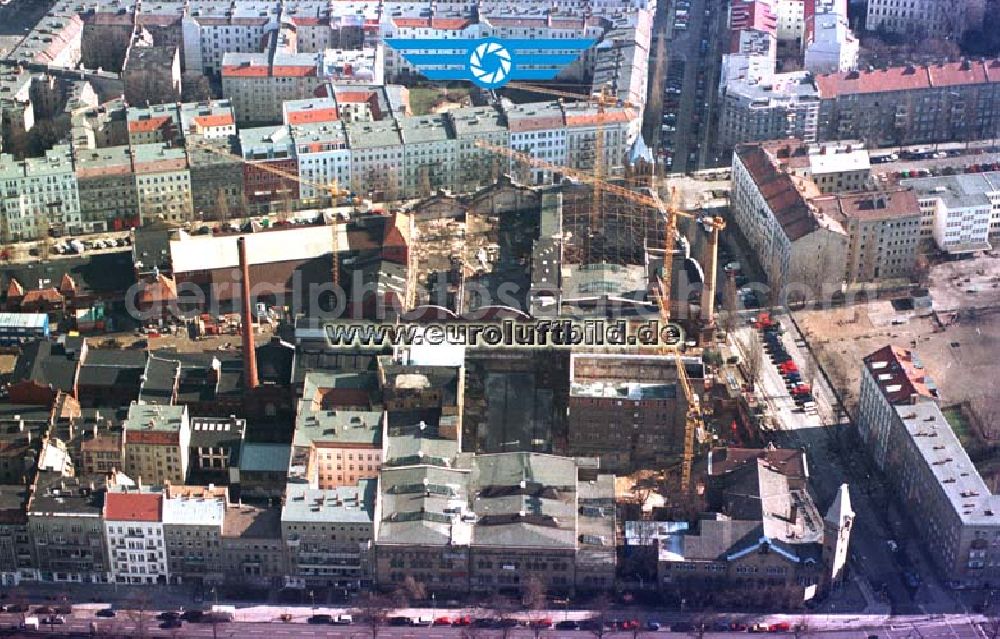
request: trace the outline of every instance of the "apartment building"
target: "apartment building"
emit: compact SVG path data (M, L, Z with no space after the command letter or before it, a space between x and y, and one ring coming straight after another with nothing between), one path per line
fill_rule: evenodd
M316 89L324 82L321 78L323 53L244 53L228 52L223 55L222 78L222 89L224 97L231 99L238 122L263 123L273 122L282 110L282 103L286 100L304 99L314 96Z
M190 439L189 469L190 477L194 483L223 485L231 483L239 462L239 455L244 439L246 428L246 420L237 418L231 415L227 418L205 417L192 417L190 421L191 434Z
M105 497L103 520L111 569L111 578L116 583L132 585L146 585L165 584L169 582L169 575L163 525L163 495L159 492L143 492L139 490L120 492L116 490L109 491Z
M224 578L222 563L221 539L227 503L224 488L221 492L194 486L191 490L179 491L172 487L168 488L162 503L162 517L163 537L166 553L167 571L170 583L212 585L222 583Z
M78 188L72 153L69 146L60 144L47 151L44 157L26 159L18 161L8 154L0 154L0 184L3 190L0 207L3 223L0 231L7 242L45 237L50 229L58 229L68 233L79 233L82 229L82 223Z
M275 126L240 130L239 136L240 151L244 160L249 160L253 163L243 162L243 191L249 204L264 204L270 202L290 202L299 199L300 186L297 181L289 179L264 167L268 167L287 173L298 175L298 162L295 156L295 146L289 126Z
M377 479L364 479L353 485L345 485L332 489L313 489L303 485L288 484L281 514L282 537L288 554L287 563L288 577L305 587L327 587L359 589L371 583L370 562L373 549L375 504L377 496Z
M7 587L17 586L23 575L31 576L33 569L36 564L32 542L28 530L27 505L30 496L29 487L22 484L0 484L0 585Z
M771 256L763 266L769 282L781 282L786 287L800 287L805 295L824 296L842 288L844 281L848 236L840 221L826 214L810 202L822 193L812 180L785 169L777 160L775 150L767 145L742 145L734 153L732 175L732 211L734 220L740 227L752 248L757 254Z
M456 442L440 439L423 430L404 435L412 441L397 444L402 456L390 460L380 474L380 498L376 513L376 584L389 589L411 575L433 592L517 592L530 579L538 579L549 593L601 589L612 583L615 567L613 482L610 475L601 475L594 481L580 481L575 459L535 453L459 454ZM422 457L410 454L416 450L427 451ZM389 441L390 453L397 442ZM530 510L522 505L531 502Z
M244 170L238 154L234 148L235 135L225 138L207 138L201 135L190 135L186 136L186 148L190 173L192 208L197 217L208 220L215 219L231 218L242 214L244 207Z
M506 158L484 148L477 146L477 142L505 148L509 148L509 135L504 114L495 105L485 107L465 107L450 110L447 114L455 134L456 150L454 188L460 192L473 192L482 187L494 184L499 175L506 172L507 162Z
M100 430L95 426L93 434L84 438L79 444L80 458L80 472L85 475L105 474L123 468L124 454L122 433L118 431Z
M566 129L561 106L557 101L548 103L532 103L519 105L505 104L504 109L508 124L510 148L555 165L565 165L567 161L566 148ZM540 184L551 183L554 179L553 172L542 168L526 167L511 158L508 169L512 175L526 177L525 183Z
M916 191L921 213L921 239L934 242L938 248L950 254L959 255L989 250L994 243L1000 240L1000 172L988 172L901 180L901 184Z
M166 104L155 104L144 107L129 107L126 111L126 120L130 146L135 146L145 144L170 143L180 139L182 135L176 102Z
M185 483L189 465L191 433L190 420L186 406L133 404L129 407L128 416L124 424L125 432L125 449L124 472L129 476L150 484L162 484L166 482L181 484Z
M136 180L133 173L132 152L128 145L100 148L78 149L75 158L76 177L79 194L81 220L84 228L96 231L133 227L139 225L139 213Z
M814 0L776 0L774 10L776 17L776 36L778 40L795 44L801 44L804 32L805 18L805 8L807 4L814 2Z
M5 69L0 72L0 123L5 145L9 145L14 136L22 135L31 129L34 125L34 107L31 100L31 92L32 76L28 71L20 69Z
M839 195L827 198L818 198L813 202L825 214L840 220L848 236L846 281L850 283L864 283L897 280L903 282L911 281L919 250L921 213L916 194L910 188Z
M302 200L330 199L330 192L323 187L349 188L352 184L351 175L351 152L348 146L348 136L343 122L335 119L327 122L305 122L293 125L291 129L291 134L296 146L296 154L298 161L299 177L304 181L300 183L300 196ZM288 120L293 121L303 120L302 112L289 113ZM309 115L316 115L319 110L309 111Z
M73 69L77 66L81 59L83 22L79 16L71 13L50 13L42 17L26 35L8 53L6 58L20 65L38 64Z
M905 508L921 525L917 531L932 562L948 585L957 588L979 588L995 581L1000 571L1000 522L996 521L1000 505L971 460L941 409L936 387L914 352L888 345L864 358L859 404L859 433Z
M281 531L281 508L277 506L260 507L244 504L228 504L225 513L221 540L222 566L225 581L260 587L279 587L284 585L284 578L287 573L285 545Z
M816 76L814 81L821 102L819 106L818 139L859 139L871 146L891 146L960 140L986 139L996 137L1000 125L1000 60L963 61L924 66L903 66Z
M679 384L675 360L671 357L628 355L571 354L570 359L570 381L568 407L568 454L584 457L598 457L601 461L601 468L625 474L634 468L667 463L682 451L687 403ZM689 376L699 380L704 373L695 374L700 365L691 359Z
M985 0L964 0L952 1L930 0L868 0L865 28L874 31L883 30L888 32L917 37L928 37L958 39L968 30L982 29L986 6Z
M331 95L325 95L321 97L314 97L298 100L289 100L284 102L282 106L282 124L290 126L297 126L307 124L327 124L335 122L341 119L341 115L338 110L338 101Z
M600 164L602 173L607 176L619 167L624 167L624 161L633 142L640 134L636 127L640 121L635 110L630 107L597 109L594 105L578 103L563 105L563 111L566 134L565 138L567 166L572 168L593 170L596 165ZM603 138L598 144L598 134ZM604 155L598 156L599 151Z
M290 476L322 490L330 490L345 486L354 487L360 480L377 478L383 457L383 435L385 415L380 406L369 409L346 408L339 404L343 391L364 380L320 371L310 371L305 378L302 398L299 402L292 445L292 457L289 470Z
M810 74L806 72L791 72L774 75L759 82L755 78L739 79L726 85L722 101L719 130L719 143L722 148L730 148L743 142L787 138L791 137L807 141L816 141L818 134L820 98Z
M937 401L938 393L936 386L915 352L893 346L886 346L868 355L863 359L858 416L856 423L861 439L867 446L877 466L883 471L887 470L891 426L897 417L893 407L897 405L910 405L925 401Z
M124 95L129 104L141 104L151 102L167 102L180 100L181 94L181 66L180 51L175 46L146 46L135 41L128 48L122 70L122 78L124 85Z
M51 582L108 583L111 571L102 518L104 510L104 491L75 477L64 477L57 473L38 472L27 507L28 529L33 548L35 562L31 569L21 569L21 576L26 579Z
M357 194L377 193L389 201L403 197L405 172L404 163L404 149L399 125L395 119L376 121L350 121L346 126L351 152L351 166L352 190Z
M162 219L168 222L178 223L192 220L194 214L191 187L191 178L185 149L172 147L166 143L132 145L133 170L135 177L139 216L142 221Z
M453 189L456 170L457 146L454 131L448 118L444 115L427 115L399 119L399 130L404 152L403 163L404 167L403 190L404 197L426 197L441 189Z
M857 69L860 50L860 41L851 30L846 14L825 11L812 16L804 46L804 68L816 74L846 72Z
M227 4L201 0L190 3L181 22L184 58L184 67L187 71L209 75L218 74L225 66L225 55L229 52L247 53L260 51L266 35L279 27L280 5L271 1L244 0Z
M822 517L808 490L809 470L804 451L770 448L764 449L715 449L710 452L706 482L706 511L694 524L675 522L659 540L657 570L661 591L696 602L723 605L737 601L799 609L820 592L827 592L843 579L854 516L847 485L842 485L826 515Z

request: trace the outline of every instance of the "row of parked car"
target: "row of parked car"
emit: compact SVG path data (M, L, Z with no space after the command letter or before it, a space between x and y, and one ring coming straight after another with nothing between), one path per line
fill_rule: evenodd
M796 410L811 412L816 410L816 405L810 384L804 381L797 365L785 348L781 338L784 332L780 321L772 319L769 313L763 312L758 315L755 326L761 332L764 348L784 379L787 387L796 405Z

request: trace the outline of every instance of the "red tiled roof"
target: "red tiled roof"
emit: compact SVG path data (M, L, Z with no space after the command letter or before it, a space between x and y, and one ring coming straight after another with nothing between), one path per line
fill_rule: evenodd
M893 405L908 404L912 402L914 396L921 396L929 398L937 398L937 392L929 382L926 372L913 352L893 345L888 345L865 357L862 362L876 381L887 400Z
M630 120L633 114L628 110L607 112L602 114L592 113L573 115L567 114L565 119L568 126L578 126L595 125L602 121L604 124L626 122Z
M339 119L336 108L327 108L313 109L289 112L288 117L288 124L293 125L317 122L324 122L335 121Z
M159 116L146 119L129 121L128 128L129 132L133 133L144 132L152 132L158 129L163 125L170 121L170 116Z
M290 65L285 65L277 66L272 66L272 76L277 77L304 77L315 76L317 70L315 65L306 66Z
M222 76L235 77L266 77L270 74L268 67L263 65L245 65L231 66L223 66L222 71Z
M162 445L176 445L179 440L178 434L169 432L144 430L128 430L126 433L126 443L131 444Z
M161 518L162 495L158 493L121 493L109 492L105 498L105 506L104 519L114 521L158 522Z
M765 199L789 240L794 242L819 228L820 224L806 202L806 196L818 196L819 192L812 181L798 178L778 169L765 149L755 143L739 147L737 155L751 176L761 194Z
M63 300L63 296L56 288L46 288L44 289L30 290L23 296L22 304L28 304L40 302L53 303L61 303Z
M469 21L463 18L395 18L393 21L396 27L415 28L429 28L443 30L460 30L469 25Z
M342 92L337 92L335 95L337 101L347 103L358 103L367 102L372 95L372 93L368 91L346 91Z
M954 62L941 65L923 66L903 66L871 71L860 71L818 75L815 79L816 85L822 98L831 98L843 95L887 92L953 86L970 85L1000 82L1000 61L993 60L985 62Z
M193 118L194 123L202 127L228 126L234 124L233 117L229 114L215 114L213 115L200 115Z

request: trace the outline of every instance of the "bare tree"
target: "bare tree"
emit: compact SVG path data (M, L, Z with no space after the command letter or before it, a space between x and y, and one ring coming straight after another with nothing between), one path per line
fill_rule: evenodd
M185 73L182 77L181 81L182 93L182 100L185 102L200 102L209 100L213 98L211 87L207 77L199 73Z
M608 595L602 593L595 598L590 606L594 614L585 623L583 628L589 632L597 639L602 639L609 631L609 611L612 603Z
M743 372L752 391L761 378L764 356L764 349L759 334L754 330L748 330L745 334L739 337L737 341L742 354L742 366Z
M175 102L180 98L179 86L175 85L169 74L159 73L143 70L124 74L125 101L132 106L143 106L149 104L159 104Z
M736 329L739 313L738 295L734 273L727 273L725 279L723 290L723 307L725 311L725 315L723 318L723 326L727 333L731 333Z
M780 257L776 254L772 254L767 268L768 288L768 306L771 311L780 308L784 305L785 289L787 284L784 271Z
M988 391L982 391L969 398L968 405L971 412L975 417L983 438L989 442L996 441L1000 434L998 424L1000 420L1000 397Z
M544 583L537 577L531 576L524 583L521 590L521 602L524 607L529 610L538 610L544 608L546 603L546 591Z
M227 222L230 217L230 208L228 199L224 188L218 188L216 196L216 219L221 222Z
M398 607L404 607L412 602L421 601L425 600L427 596L426 586L408 574L404 580L393 592L393 597Z
M380 631L386 625L390 611L393 607L392 603L388 598L381 594L376 592L369 592L360 598L358 607L356 609L356 615L361 623L366 626L371 634L372 639L377 639Z
M150 609L152 600L149 594L142 589L138 589L136 593L129 598L126 616L134 626L134 636L141 639L147 636L148 626L150 619Z

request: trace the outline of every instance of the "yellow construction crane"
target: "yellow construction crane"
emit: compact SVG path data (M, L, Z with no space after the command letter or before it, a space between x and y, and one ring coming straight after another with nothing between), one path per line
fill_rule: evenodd
M311 187L319 192L325 192L329 194L334 204L346 196L352 203L356 199L349 190L340 188L337 182L323 184L302 178L298 175L273 166L264 161L249 160L217 146L197 142L189 139L185 142L190 146L217 155L231 159L294 182ZM334 285L339 285L340 280L339 263L339 218L335 217L331 226L332 240L332 263L331 278Z
M649 196L624 187L603 182L601 188L637 203L652 207L664 215L666 226L663 266L653 293L663 325L668 325L670 318L670 305L672 282L672 255L678 216L697 220L710 232L709 251L710 271L714 271L717 260L718 234L727 225L722 218L707 216L697 216L679 209L677 189L672 189L669 205L663 202L653 187ZM659 349L662 354L674 353L678 377L688 405L685 421L680 488L683 493L690 489L696 433L704 427L699 399L692 389L678 348L671 349L664 344ZM477 142L478 146L502 154L531 166L557 172L590 184L596 184L598 179L583 172L553 164L516 151L482 142ZM714 280L708 287L714 291ZM714 308L714 292L710 302Z

